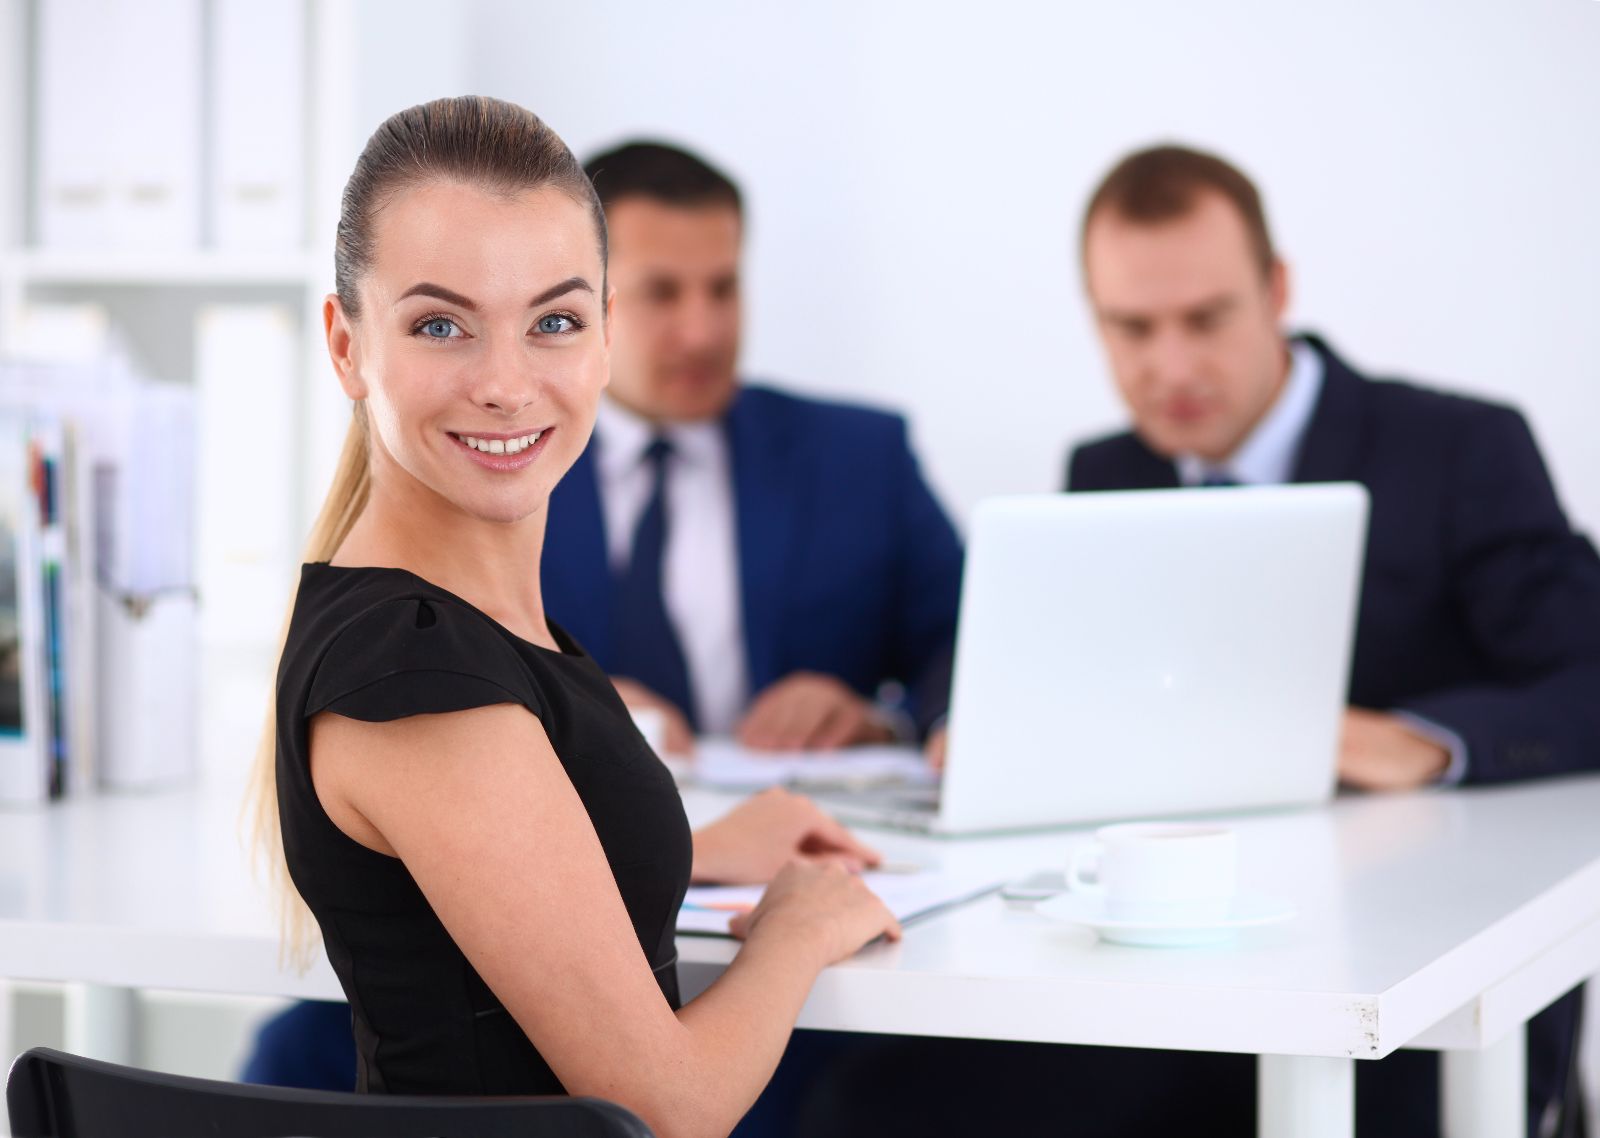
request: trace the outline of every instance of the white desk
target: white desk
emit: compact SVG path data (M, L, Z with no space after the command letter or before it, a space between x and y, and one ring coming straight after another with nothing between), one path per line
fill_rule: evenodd
M1353 1064L1409 1045L1445 1050L1447 1127L1451 1137L1522 1134L1522 1023L1600 965L1600 777L1512 788L1340 801L1328 809L1238 818L1244 887L1293 899L1302 915L1287 925L1247 932L1233 945L1177 950L1119 948L991 897L913 925L902 944L874 946L821 975L801 1015L801 1026L861 1031L1240 1052L1262 1055L1263 1135L1347 1135L1352 1131ZM249 878L236 825L237 787L220 787L139 797L89 799L38 812L0 814L0 977L87 982L107 991L147 987L312 997L341 995L325 960L303 978L279 971L275 936L262 891ZM1076 834L1052 834L951 842L876 834L892 858L1013 875L1061 863ZM682 937L680 971L687 996L708 984L736 951L732 942ZM691 792L690 814L703 821L727 800Z

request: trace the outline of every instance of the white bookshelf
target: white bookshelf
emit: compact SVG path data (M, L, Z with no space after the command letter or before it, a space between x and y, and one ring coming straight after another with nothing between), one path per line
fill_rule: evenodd
M4 255L5 272L13 287L24 290L41 285L93 286L98 285L140 285L154 287L217 285L221 286L258 285L273 287L317 288L328 273L331 257L315 258L305 251L137 250L56 250L23 247Z
M251 249L187 248L53 248L42 246L36 173L41 143L38 111L41 13L53 0L0 0L0 359L22 355L24 323L32 306L43 304L91 305L105 309L110 334L126 348L135 366L155 378L194 382L198 317L207 305L260 303L279 306L294 314L295 373L284 377L280 392L293 425L293 445L283 454L258 454L234 477L266 478L282 486L293 502L291 546L296 550L323 493L348 417L348 408L332 379L323 347L321 305L332 286L332 238L340 189L352 159L354 84L348 54L358 17L356 0L271 0L304 5L306 29L303 75L305 111L296 178L306 191L301 241L294 246ZM106 104L133 96L107 82ZM218 0L200 0L207 20ZM262 598L266 609L276 608L282 597ZM202 161L213 158L201 137ZM293 563L283 566L286 581L292 579Z

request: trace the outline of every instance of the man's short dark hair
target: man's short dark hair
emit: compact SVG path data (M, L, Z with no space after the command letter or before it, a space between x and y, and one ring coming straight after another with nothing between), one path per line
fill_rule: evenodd
M633 141L595 155L586 162L584 168L595 188L603 206L608 209L617 201L631 197L643 197L663 204L685 208L727 206L742 214L740 191L730 178L701 158L675 146L653 141Z
M1214 155L1179 145L1162 145L1132 153L1118 162L1097 187L1084 211L1080 233L1081 248L1092 219L1105 209L1129 223L1154 225L1179 219L1190 213L1207 193L1220 195L1237 209L1245 224L1253 252L1263 272L1269 272L1276 258L1259 192L1250 179L1235 166Z

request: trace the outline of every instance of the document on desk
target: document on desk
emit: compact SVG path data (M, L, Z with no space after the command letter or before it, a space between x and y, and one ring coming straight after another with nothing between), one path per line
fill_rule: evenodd
M905 924L995 891L1001 886L1002 880L988 875L955 873L929 869L910 872L867 871L862 878L887 905L901 923ZM728 936L728 924L735 914L751 910L760 899L764 886L690 886L679 914L676 927L679 934Z
M938 778L917 750L906 746L860 746L828 751L801 752L797 751L767 752L751 750L725 737L697 739L694 757L685 772L696 784L716 789L753 790L774 786L859 788L882 784L932 785Z

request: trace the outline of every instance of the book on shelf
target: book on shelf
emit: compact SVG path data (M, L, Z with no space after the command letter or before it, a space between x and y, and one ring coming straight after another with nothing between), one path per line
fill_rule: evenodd
M0 405L0 802L36 802L66 794L76 765L92 762L87 720L75 701L85 693L70 680L94 648L81 621L85 605L69 557L73 542L68 533L80 521L73 498L78 483L68 472L79 458L75 434L57 415L46 409Z
M143 786L185 778L194 767L195 605L192 572L192 393L141 381L119 363L94 365L0 363L0 804L38 802L96 786Z

